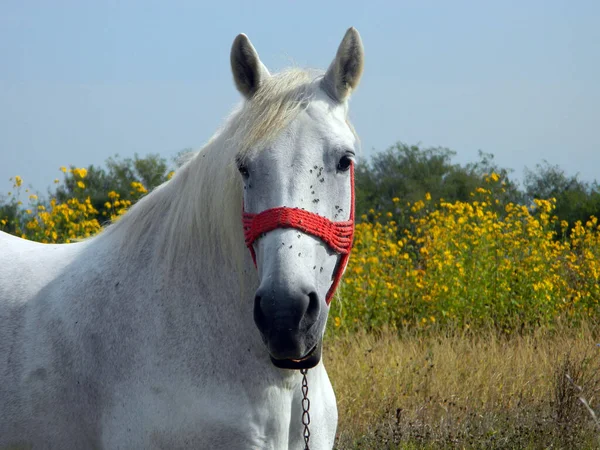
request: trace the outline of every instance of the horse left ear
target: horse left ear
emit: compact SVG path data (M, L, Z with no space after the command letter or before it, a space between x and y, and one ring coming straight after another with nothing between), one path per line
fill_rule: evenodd
M262 82L271 75L260 60L258 54L250 41L246 35L242 33L237 36L234 41L231 50L230 59L233 76L237 89L241 93L248 99L252 97L259 88Z
M356 88L359 82L363 71L364 57L364 52L361 38L357 30L351 26L347 31L339 47L335 58L328 69L321 83L323 89L327 92L329 96L341 103L345 101L349 96L352 90Z

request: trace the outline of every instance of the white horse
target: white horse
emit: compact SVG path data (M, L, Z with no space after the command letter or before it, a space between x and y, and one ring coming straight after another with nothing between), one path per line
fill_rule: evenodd
M314 229L304 232L283 221L268 229L249 224L245 233L251 253L245 246L242 214L249 222L261 212L284 206L286 211L307 211L337 222L352 219L352 165L358 140L347 119L347 99L362 75L363 48L358 32L351 27L346 34L331 65L324 75L295 69L271 76L245 34L235 38L231 54L233 78L245 101L206 146L177 171L174 177L141 200L123 217L96 236L78 243L59 245L33 243L0 232L0 448L61 449L303 449L301 373L295 369L308 368L310 408L310 449L332 448L337 422L336 398L319 356L332 283L342 273L344 256ZM260 233L249 239L250 228Z

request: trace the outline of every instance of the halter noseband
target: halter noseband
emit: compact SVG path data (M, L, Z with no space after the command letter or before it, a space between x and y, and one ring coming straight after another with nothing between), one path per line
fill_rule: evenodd
M278 228L294 228L318 238L325 242L335 253L342 254L337 266L333 282L326 296L326 304L329 305L332 297L340 281L348 261L352 244L354 229L354 164L350 164L351 206L349 221L335 222L317 214L309 212L299 208L280 207L268 209L256 214L248 213L243 209L243 227L246 245L250 252L255 266L257 265L255 252L253 246L254 241L266 233Z

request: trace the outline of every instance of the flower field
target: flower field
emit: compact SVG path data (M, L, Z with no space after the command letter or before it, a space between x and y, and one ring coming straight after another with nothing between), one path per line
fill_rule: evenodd
M101 223L117 220L133 204L132 200L125 198L118 192L111 190L106 193L107 200L100 210L93 206L91 199L86 194L86 186L87 168L74 168L68 169L63 166L59 170L65 174L70 174L76 182L75 187L77 195L62 202L58 202L56 198L51 198L49 202L40 201L37 195L29 193L29 188L23 193L28 194L28 204L24 206L21 200L23 187L23 180L19 175L11 178L13 190L8 192L10 198L10 204L15 205L20 212L12 222L6 217L0 217L0 230L5 231L12 230L13 234L29 240L45 243L68 243L74 240L89 237L100 231L102 227ZM135 201L148 192L142 183L135 181L130 184L129 196ZM54 183L59 184L60 180L55 178ZM167 177L172 177L173 171Z
M471 202L433 202L428 194L423 199L409 205L411 216L409 229L399 229L395 220L396 211L380 212L371 211L372 221L363 216L357 223L353 253L337 300L332 303L329 332L411 328L426 329L447 326L465 329L495 328L509 333L539 326L553 326L559 321L577 323L594 318L598 312L600 296L600 227L595 217L584 223L577 222L571 229L554 215L554 199L538 200L529 206L501 202L497 197L499 178L493 173L482 180L482 186L472 193ZM133 203L114 191L107 192L107 200L100 211L85 197L87 169L61 167L61 172L72 174L80 199L71 198L61 203L54 199L44 202L29 194L27 206L21 204L23 181L19 176L13 178L12 202L22 211L10 224L8 218L0 216L0 228L27 239L48 243L66 243L93 235L101 230L101 222L117 219ZM131 182L131 193L137 199L148 191L140 182ZM403 199L393 198L393 203L399 206Z
M444 324L465 328L493 327L509 333L541 325L553 326L559 320L577 323L593 318L599 311L600 289L600 227L596 218L576 223L571 230L553 214L555 200L535 200L531 207L508 203L503 205L494 196L492 186L499 179L493 174L483 180L484 185L472 194L473 201L433 204L429 196L411 205L410 229L398 230L395 226L393 211L386 213L387 223L377 221L357 223L353 253L341 292L341 302L333 304L333 326L343 329L378 329L385 325L395 329L406 327L430 328ZM556 228L561 228L563 237L558 239Z

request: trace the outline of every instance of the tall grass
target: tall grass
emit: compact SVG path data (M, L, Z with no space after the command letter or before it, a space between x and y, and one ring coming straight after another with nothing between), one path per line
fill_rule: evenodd
M528 335L507 336L495 330L476 333L447 333L440 330L423 333L413 331L399 332L384 331L375 335L363 332L334 336L326 344L325 363L336 393L340 417L336 449L472 448L600 448L600 443L597 425L580 399L584 399L592 409L598 408L600 384L600 349L596 346L597 338L592 326L583 326L576 331L565 328L552 331L539 330Z

